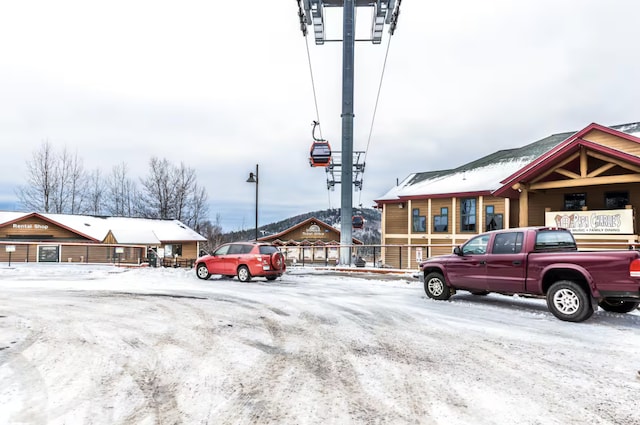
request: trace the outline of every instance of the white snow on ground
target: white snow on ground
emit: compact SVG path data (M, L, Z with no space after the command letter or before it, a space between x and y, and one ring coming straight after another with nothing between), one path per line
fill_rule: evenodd
M358 272L344 273L295 267L273 283L260 278L245 284L229 279L198 280L191 269L118 269L107 266L22 264L0 267L0 424L329 424L532 424L640 424L640 315L638 311L624 315L597 311L589 321L580 324L558 321L547 310L544 300L496 295L481 297L460 292L446 303L426 299L421 282L407 274L390 276Z

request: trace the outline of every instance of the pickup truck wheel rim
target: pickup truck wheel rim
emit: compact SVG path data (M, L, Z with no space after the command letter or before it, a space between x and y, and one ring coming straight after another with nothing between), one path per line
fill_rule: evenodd
M576 312L580 307L580 299L574 291L567 289L561 289L554 294L553 301L555 306L561 313L565 314L570 315Z
M441 280L436 278L432 278L428 283L428 288L432 295L436 297L441 295L443 292L443 286L444 286Z

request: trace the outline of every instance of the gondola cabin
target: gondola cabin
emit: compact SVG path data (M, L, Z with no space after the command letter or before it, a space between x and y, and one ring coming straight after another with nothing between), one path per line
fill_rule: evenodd
M352 227L355 229L359 229L363 228L364 224L364 217L360 215L356 215L352 217Z
M313 167L326 167L330 164L331 158L331 149L329 143L325 141L314 141L310 149L310 165Z

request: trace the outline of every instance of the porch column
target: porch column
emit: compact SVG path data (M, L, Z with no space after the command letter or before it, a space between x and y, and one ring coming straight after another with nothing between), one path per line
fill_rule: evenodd
M427 234L429 243L431 243L430 236L431 238L432 229L433 225L432 220L433 220L432 209L432 200L430 197L428 200L427 217L426 221L427 229Z
M510 227L510 199L508 198L504 198L504 203L505 211L504 220L503 224L505 229L511 228Z
M528 226L528 190L525 186L520 188L519 207L519 227L524 227Z

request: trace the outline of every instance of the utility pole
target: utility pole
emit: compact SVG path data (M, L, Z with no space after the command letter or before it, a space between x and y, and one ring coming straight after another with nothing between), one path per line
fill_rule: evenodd
M354 183L361 187L363 182L353 180L354 154L353 143L354 103L354 67L355 41L370 41L374 44L381 44L384 24L390 24L390 34L393 35L397 22L401 0L298 0L299 15L302 33L306 38L307 32L307 25L313 25L316 46L329 42L343 42L342 105L342 137L341 192L340 265L351 265L351 247L353 243L352 231L353 203L353 187ZM324 26L324 7L343 7L343 40L327 40ZM368 7L373 9L373 18L370 38L365 40L355 40L355 13L356 7ZM358 170L362 172L364 165L358 164Z

